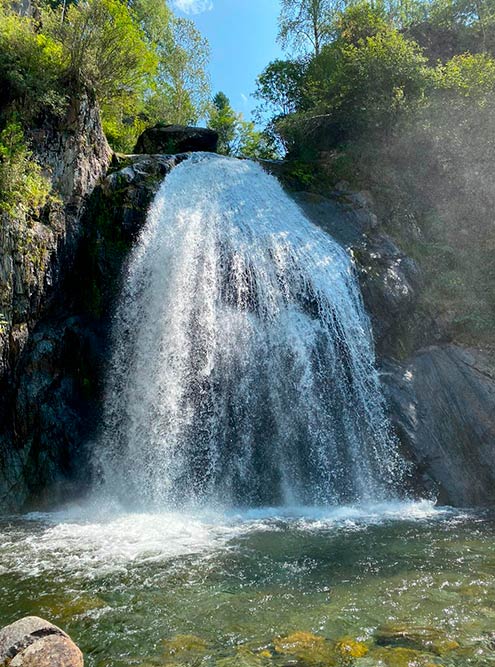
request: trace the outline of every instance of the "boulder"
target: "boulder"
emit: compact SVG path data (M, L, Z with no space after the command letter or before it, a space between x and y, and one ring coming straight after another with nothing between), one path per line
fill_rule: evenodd
M419 351L402 363L388 361L384 363L382 378L390 406L391 417L406 450L406 456L415 463L423 487L431 487L441 503L457 506L489 506L495 504L495 369L483 352L454 345L430 346Z
M140 136L137 141L134 152L140 154L176 154L188 152L196 152L200 151L213 152L217 152L218 135L215 131L204 128L175 125L159 125L146 129Z
M58 627L43 619L35 616L28 616L9 625L0 630L0 664L8 663L12 667L83 667L83 657L81 652L66 633Z
M16 655L9 664L9 667L84 667L84 662L83 656L80 650L68 637L53 635L49 635L38 640Z

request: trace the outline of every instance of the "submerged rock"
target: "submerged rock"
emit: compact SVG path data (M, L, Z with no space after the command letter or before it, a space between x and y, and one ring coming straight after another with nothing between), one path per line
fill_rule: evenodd
M363 643L351 638L343 638L336 643L336 652L342 657L344 661L351 661L354 659L364 657L369 651L368 647Z
M399 647L397 648L386 647L375 650L369 655L373 660L372 665L378 667L437 667L441 664L436 661L435 656L412 649Z
M335 654L333 645L323 637L315 635L310 632L298 631L286 636L274 640L274 648L276 653L284 655L293 656L301 662L309 665L324 664L328 666L335 664Z
M21 619L3 628L0 632L0 665L7 664L11 667L83 667L84 662L82 653L66 633L58 627L43 619L35 616L30 616Z
M375 635L377 645L382 646L399 646L421 651L427 651L439 655L443 655L460 647L456 641L450 639L441 631L435 628L419 626L414 626L405 624L390 624L380 627Z
M178 635L170 639L164 640L163 645L165 655L170 658L176 658L182 661L205 653L207 649L207 642L201 638L194 635Z
M204 128L178 125L159 125L146 129L140 136L137 141L134 151L135 153L154 154L173 154L199 151L212 152L216 152L218 141L218 134L213 130Z

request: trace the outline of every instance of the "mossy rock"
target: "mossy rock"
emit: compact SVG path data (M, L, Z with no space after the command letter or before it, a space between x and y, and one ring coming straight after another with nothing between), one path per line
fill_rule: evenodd
M383 625L375 634L375 638L377 645L384 646L397 646L422 651L428 651L438 655L444 655L449 652L459 648L458 642L448 637L441 631L431 627L410 625L405 623Z
M274 640L274 649L276 653L295 657L302 663L310 665L324 664L328 666L336 664L336 657L333 645L324 638L305 631L299 631Z
M235 655L228 656L215 661L216 667L264 667L268 664L272 657L271 652L266 649L259 651L254 651L249 646L241 645L237 647Z
M208 645L206 641L201 638L194 635L178 635L174 637L163 641L164 652L167 657L172 659L176 657L182 662L187 662L188 659L198 658L207 651Z
M369 649L367 645L352 638L345 637L337 641L335 648L336 653L341 657L343 664L350 663L355 659L364 657L369 651Z
M39 602L44 614L50 615L59 620L70 621L73 617L85 615L94 610L102 608L106 606L106 602L99 597L86 595L80 595L76 597L62 596L44 596Z
M400 647L384 647L374 651L369 655L373 660L372 664L377 667L441 667L441 663L436 662L434 656L413 649Z

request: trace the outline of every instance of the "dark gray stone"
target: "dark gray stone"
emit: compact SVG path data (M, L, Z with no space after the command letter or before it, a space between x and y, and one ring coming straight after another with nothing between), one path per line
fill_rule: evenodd
M378 221L370 208L372 202L366 193L342 193L337 191L334 198L330 199L312 193L302 192L292 195L308 218L325 231L347 249L354 259L366 309L371 319L378 354L385 356L401 356L438 338L432 319L417 314L416 309L422 285L420 272L416 263L402 252L390 237L377 231Z
M483 352L451 345L432 347L419 351L403 363L387 361L384 365L383 380L388 396L392 418L408 456L416 464L421 485L437 489L439 501L456 506L487 506L495 504L495 369Z
M141 154L173 154L202 151L207 152L217 152L218 135L215 131L205 128L175 125L158 125L154 127L146 129L140 136L137 141L134 152Z

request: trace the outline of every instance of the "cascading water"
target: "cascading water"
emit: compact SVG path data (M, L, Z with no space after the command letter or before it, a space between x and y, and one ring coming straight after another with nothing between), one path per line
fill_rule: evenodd
M403 467L384 412L383 399L375 366L371 333L351 261L341 246L308 221L275 179L253 163L199 153L175 168L160 187L130 261L114 325L113 356L108 378L103 436L97 448L97 462L106 491L117 498L148 506L174 506L191 503L260 504L325 504L382 499L394 491Z

